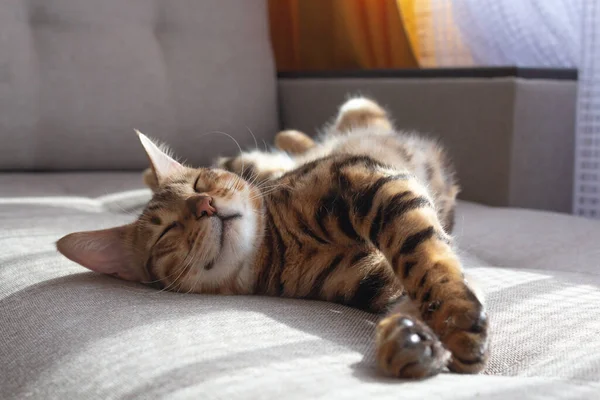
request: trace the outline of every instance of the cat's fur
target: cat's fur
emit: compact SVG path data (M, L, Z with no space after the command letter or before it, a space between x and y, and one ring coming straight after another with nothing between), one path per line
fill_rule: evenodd
M443 192L454 203L455 185L441 162L437 165L422 152L438 148L421 139L406 139L406 143L416 143L411 160L427 160L445 179L439 193L433 194L419 178L419 170L406 159L396 163L393 155L377 159L382 153L344 152L341 147L326 148L327 138L320 143L299 144L298 155L290 158L295 166L277 179L268 174L260 185L222 169L191 169L180 164L140 133L140 138L150 158L155 185L155 194L139 218L129 225L99 231L72 233L58 241L58 249L67 257L92 270L139 282L153 283L167 289L186 292L225 294L255 294L334 301L385 315L376 327L376 353L379 366L384 373L398 377L415 378L434 375L447 366L453 371L471 373L482 370L488 357L487 319L483 304L465 281L461 266L439 217L448 214L436 209L435 201ZM381 136L392 145L391 123L365 100L366 107L343 107L329 134L355 140L359 149L366 143L359 137ZM426 167L420 178L433 185ZM254 165L256 175L261 173L260 166Z
M343 104L334 122L325 127L322 134L314 141L303 133L293 130L280 132L275 139L276 147L282 151L263 152L258 150L244 153L234 158L220 158L216 163L218 167L228 170L258 183L267 180L276 179L301 165L332 154L366 155L395 169L408 171L426 186L433 199L440 220L448 234L452 231L454 223L454 208L459 188L455 181L454 170L442 147L432 139L425 138L413 132L396 131L386 111L376 103L366 98L354 98Z

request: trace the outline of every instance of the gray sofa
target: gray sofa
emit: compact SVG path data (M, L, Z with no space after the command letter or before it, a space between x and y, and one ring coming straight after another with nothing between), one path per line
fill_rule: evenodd
M254 145L251 130L259 142L270 141L277 129L299 119L298 97L290 95L289 84L277 105L277 86L267 34L266 7L262 1L122 0L10 0L0 3L0 303L0 399L81 399L170 398L214 399L329 398L451 399L598 398L600 391L600 269L598 265L600 226L597 222L549 212L487 206L469 201L478 181L472 181L458 208L456 234L459 250L469 273L478 281L487 294L492 330L492 355L487 370L478 376L445 374L419 382L403 382L379 377L373 364L373 315L330 303L257 297L227 297L166 293L89 272L57 254L53 242L73 230L95 229L129 222L151 194L142 186L140 172L147 164L133 131L133 127L166 141L193 165L206 164L219 153L233 154L238 147L216 131L228 132L244 146Z

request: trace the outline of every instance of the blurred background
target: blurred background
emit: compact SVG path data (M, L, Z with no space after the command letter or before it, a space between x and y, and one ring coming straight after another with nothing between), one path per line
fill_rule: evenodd
M329 70L354 68L369 69L396 68L422 68L480 66L503 66L576 68L579 64L584 1L578 0L349 0L269 0L271 33L278 71ZM595 2L590 1L588 7L594 7Z

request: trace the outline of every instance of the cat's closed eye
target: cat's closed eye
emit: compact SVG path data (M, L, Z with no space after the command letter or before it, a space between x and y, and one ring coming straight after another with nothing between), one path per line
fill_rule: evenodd
M180 223L176 221L167 226L162 232L158 239L157 238L157 242L162 238L169 232L173 229L179 227L180 225Z
M201 175L199 174L194 182L193 187L194 191L197 193L202 193L206 191L206 189L204 186L204 182L200 181Z

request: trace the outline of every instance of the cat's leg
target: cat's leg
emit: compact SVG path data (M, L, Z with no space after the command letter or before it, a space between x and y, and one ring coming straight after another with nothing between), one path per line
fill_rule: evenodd
M370 242L385 255L395 274L418 309L421 317L451 353L452 357L447 366L453 371L473 374L483 369L488 357L487 316L482 302L466 282L460 262L451 245L451 238L444 232L426 188L410 175L388 170L367 157L350 157L333 163L330 168L338 175L334 180L345 186L340 189L349 205L349 217L354 229L361 237ZM388 334L393 331L393 320L401 324L403 314L389 316L380 323L378 349L387 343ZM387 364L387 359L380 359L380 365L390 365L389 373L395 373L394 364ZM386 351L380 351L379 355L390 356Z
M346 101L340 108L334 124L334 133L345 133L355 128L361 128L369 126L373 126L388 130L393 129L393 123L385 110L377 103L365 97L357 97Z
M280 151L266 152L255 150L257 151L245 152L235 157L222 157L217 160L216 167L221 168L234 173L253 183L258 184L281 177L282 175L296 167L296 161L288 154Z
M275 137L275 146L281 150L295 155L304 153L313 148L316 144L312 138L302 132L295 130L285 130L278 133Z
M369 126L374 126L391 130L393 125L386 111L380 105L373 101L364 97L356 97L345 102L340 108L333 125L334 131L331 133L346 133L354 128L361 128ZM275 146L279 149L295 155L303 154L317 145L313 139L304 133L296 130L285 130L278 133L275 138Z
M269 152L256 150L242 153L238 156L234 157L222 157L217 160L216 166L237 174L250 181L258 183L279 178L280 176L296 167L296 161L290 155L302 154L314 147L315 143L310 137L301 132L293 130L286 130L278 133L275 138L275 145L280 151L275 151Z
M365 97L356 97L345 102L340 108L333 125L334 131L331 133L345 133L355 128L361 128L369 126L374 126L391 130L393 125L386 111L377 103ZM278 133L275 138L275 143L276 147L291 154L297 155L302 154L313 148L316 144L314 140L302 132L295 130L285 130Z

